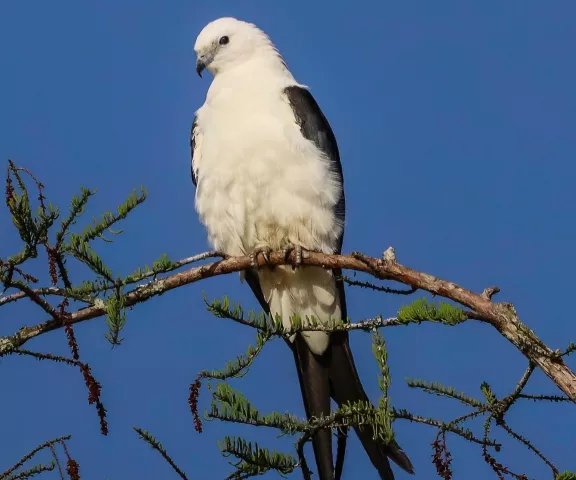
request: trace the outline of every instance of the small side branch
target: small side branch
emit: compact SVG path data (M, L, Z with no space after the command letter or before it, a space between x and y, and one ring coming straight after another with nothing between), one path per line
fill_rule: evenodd
M49 465L41 464L35 465L25 470L6 478L6 480L25 480L44 472L55 470L54 469L56 465L53 460Z
M454 422L445 423L435 419L428 418L413 414L404 410L394 410L393 415L394 419L404 419L412 422L419 423L435 427L458 435L469 441L485 446L489 446L497 448L501 448L501 445L495 441L488 438L481 439L474 435L470 430L458 427Z
M552 471L554 475L558 475L559 472L555 465L550 462L551 461L527 439L514 431L509 427L505 421L502 420L497 424L506 431L509 435L517 440L524 445L533 452L545 463L549 466Z
M351 286L355 286L385 293L400 295L409 295L415 293L418 289L413 287L408 289L394 289L394 288L377 285L371 282L355 280L347 276L343 276L343 280L346 284Z
M159 452L166 461L179 476L184 480L188 480L186 475L184 473L175 463L158 440L152 435L148 432L138 427L132 427L138 433L140 438L147 442L151 447Z
M31 451L23 457L15 464L2 473L0 473L0 480L3 480L9 478L28 478L26 477L14 477L16 476L9 477L11 474L20 468L40 451L49 448L53 447L55 444L70 440L71 436L69 435L67 436L59 437L48 441L38 446ZM47 470L51 470L56 466L54 465L50 468L45 468L41 471Z
M296 445L296 450L298 457L298 465L301 469L304 480L312 480L312 471L309 469L304 452L304 447L307 442L311 440L311 435L309 432L305 432L299 439Z

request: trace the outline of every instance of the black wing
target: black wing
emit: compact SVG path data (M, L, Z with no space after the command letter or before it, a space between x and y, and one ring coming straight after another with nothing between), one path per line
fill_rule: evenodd
M197 116L195 114L190 133L190 139L191 161L191 171L192 181L195 187L197 185L197 172L194 168L194 157L196 145L196 137L198 128L197 121Z
M344 225L345 215L345 207L344 182L339 152L336 139L328 121L312 95L308 90L298 86L290 86L285 89L285 94L293 111L296 121L299 126L303 136L314 143L318 149L322 151L330 163L330 167L332 172L336 177L341 186L340 197L335 208L335 214L339 221ZM343 230L338 242L338 248L337 253L340 253L343 239Z

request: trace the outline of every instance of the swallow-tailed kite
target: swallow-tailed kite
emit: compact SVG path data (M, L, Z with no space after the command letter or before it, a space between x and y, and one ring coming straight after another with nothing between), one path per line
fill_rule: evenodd
M214 75L204 104L196 113L191 131L192 177L196 186L195 205L213 248L233 256L266 254L271 251L308 250L340 254L343 235L345 208L342 170L336 139L328 122L307 87L297 82L268 36L254 25L231 18L220 18L207 25L200 33L195 44L197 74L206 69ZM262 306L270 315L280 315L286 328L290 328L290 318L297 314L303 320L314 317L320 324L346 318L346 305L341 272L315 267L281 267L252 269L244 273L245 278ZM309 418L330 415L330 397L339 405L368 398L361 384L350 349L347 332L329 333L316 331L296 334L287 341L294 354L306 413ZM411 462L396 442L386 445L374 438L373 428L367 426L355 429L363 446L382 479L394 479L388 457L409 473L413 473ZM334 474L331 430L318 430L312 440L320 480L333 480Z

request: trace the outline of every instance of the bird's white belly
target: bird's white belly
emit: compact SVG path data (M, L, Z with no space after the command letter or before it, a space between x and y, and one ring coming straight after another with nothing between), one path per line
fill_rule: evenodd
M262 141L252 140L253 134L257 125L238 127L226 135L220 135L218 141L204 136L202 162L198 174L198 187L196 193L196 207L201 219L208 231L210 241L214 248L232 255L241 255L249 253L256 247L267 246L274 250L280 250L290 243L309 249L330 252L334 251L342 228L335 216L334 210L339 194L339 185L331 179L328 162L319 159L318 152L311 142L302 142L296 134L291 140L291 132L274 124L262 125L260 130Z
M202 131L200 155L194 159L197 175L196 208L207 230L213 247L230 255L246 255L258 247L267 247L280 251L290 244L330 253L337 249L343 226L335 213L342 186L331 169L329 162L313 143L303 137L290 106L271 90L268 95L234 96L232 90L223 90L219 96L211 99L212 105L205 105L199 115ZM292 315L298 315L304 323L313 318L325 325L341 317L340 302L333 273L318 267L309 267L294 270L290 267L279 266L272 270L263 268L257 272L263 294L273 316L280 315L286 328L290 328ZM304 336L313 353L322 354L329 344L329 336L324 332L308 332Z

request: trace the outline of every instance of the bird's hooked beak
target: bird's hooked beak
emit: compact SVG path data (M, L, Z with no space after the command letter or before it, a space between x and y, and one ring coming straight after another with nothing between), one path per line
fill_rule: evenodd
M212 61L213 59L213 55L209 54L199 54L197 58L196 65L196 71L199 76L202 77L202 73L208 66Z
M200 57L197 59L196 66L196 71L198 75L198 76L202 78L202 71L204 71L206 67L206 65L202 60Z

